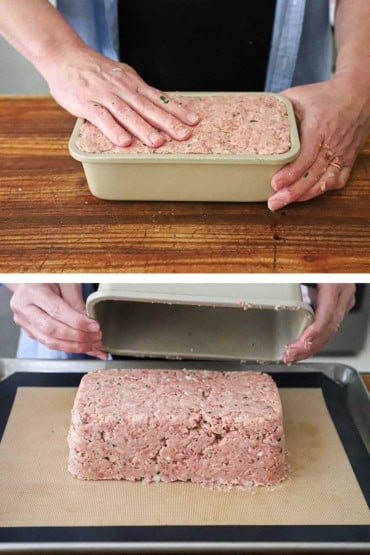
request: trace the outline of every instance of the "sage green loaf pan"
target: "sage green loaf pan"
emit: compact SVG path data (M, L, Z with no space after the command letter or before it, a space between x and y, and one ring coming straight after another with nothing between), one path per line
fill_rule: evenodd
M101 153L97 154L85 153L77 148L76 143L80 128L84 121L78 118L70 140L69 147L71 156L82 163L90 191L98 198L111 200L195 201L249 202L254 201L265 201L273 192L270 184L272 176L283 166L297 157L300 147L296 122L291 102L283 96L270 93L208 93L182 92L177 94L192 96L236 95L266 94L278 97L286 106L291 132L291 149L283 154L262 156L247 154L238 155L228 154L133 154Z
M97 291L89 296L86 303L88 315L99 321L103 336L103 349L113 354L124 356L221 360L280 361L286 344L298 338L304 329L312 322L313 312L310 306L303 302L300 286L296 284L105 284L100 284Z

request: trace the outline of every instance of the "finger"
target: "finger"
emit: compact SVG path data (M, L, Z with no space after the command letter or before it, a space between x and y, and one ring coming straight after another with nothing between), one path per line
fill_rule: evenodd
M307 201L324 193L328 190L336 190L344 188L349 178L353 165L347 165L341 169L338 167L332 166L329 164L328 170L322 177L318 183L309 191L296 200L299 202Z
M192 126L197 124L200 120L199 115L187 107L184 107L178 100L174 100L169 96L157 89L148 85L144 81L144 84L138 86L138 92L150 100L154 104L164 109L184 123Z
M86 309L85 304L83 297L82 290L82 284L71 284L65 283L67 284L61 284L59 285L62 297L71 307L80 312L84 314L86 313Z
M339 302L343 307L346 315L352 308L353 308L356 302L356 296L355 298L356 289L356 285L354 284L346 284L341 287L340 294L340 298Z
M45 291L41 291L37 298L37 302L32 303L36 306L39 306L42 310L52 318L71 327L72 328L86 332L90 332L99 331L100 327L97 322L87 317L87 315L82 314L71 307L59 296L46 290Z
M282 359L284 363L289 363L306 358L312 354L314 350L314 348L312 336L315 332L315 322L305 329L298 339L286 345Z
M101 342L102 335L100 331L87 332L73 328L55 319L36 306L29 306L26 313L23 316L22 323L22 327L32 331L33 335L40 334L43 336L53 337L55 339L80 344L92 346Z
M346 184L350 176L353 166L353 164L349 164L342 168L342 169L337 180L337 184L335 188L338 189L343 189Z
M96 342L86 341L69 341L45 334L39 329L25 325L23 328L30 337L38 341L50 349L71 353L85 353L93 351L98 351L102 349L101 341Z
M84 353L90 352L101 349L101 343L94 344L81 342L70 342L59 339L38 333L36 336L34 333L34 337L40 342L50 349L64 352L69 353Z
M187 125L196 125L200 120L199 115L190 110L186 107L183 107L181 103L172 99L169 95L158 89L149 85L132 67L123 63L125 71L131 73L134 77L137 84L136 90L140 94L147 98L154 104L158 106L174 116Z
M191 135L191 129L185 125L163 108L163 102L160 108L144 96L131 91L129 91L125 96L125 101L139 114L148 122L156 128L165 132L173 138L180 141L188 139ZM169 97L163 96L164 100L170 103Z
M323 185L322 176L327 171L328 165L328 161L324 149L321 149L318 153L316 159L309 169L307 169L293 185L286 187L280 189L268 199L268 206L270 210L278 210L291 203L296 201L301 197L306 194L312 189L315 188L315 191L325 192L326 188L322 189ZM321 183L319 187L314 187L319 183Z
M322 142L321 137L318 137L317 123L316 120L307 119L303 119L300 126L301 144L301 150L296 160L286 165L273 176L271 183L272 188L277 191L283 188L291 185L300 179L314 163L320 151Z
M332 190L337 188L338 181L341 170L338 166L332 166L329 164L328 168L320 178L318 182L310 189L304 193L303 193L301 197L297 198L297 202L301 202L306 201L323 194L328 190Z
M130 145L132 141L132 137L129 134L112 116L106 108L98 103L92 103L83 111L83 117L94 125L114 144L121 147L126 147Z
M108 358L108 354L103 351L99 350L95 350L97 351L92 351L85 353L88 355L93 357L98 358L102 360L107 360Z
M162 145L164 141L164 137L152 126L123 100L117 96L112 97L107 99L106 107L116 119L120 123L131 133L138 138L141 142L150 147L156 148Z

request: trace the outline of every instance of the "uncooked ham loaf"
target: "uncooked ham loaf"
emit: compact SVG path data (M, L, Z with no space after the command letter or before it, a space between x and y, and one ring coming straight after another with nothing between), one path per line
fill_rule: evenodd
M287 152L291 148L290 125L285 104L278 97L267 94L205 96L201 97L173 96L168 102L180 103L190 111L197 112L202 120L192 130L192 135L187 141L179 141L171 139L167 134L162 133L166 140L162 146L156 149L143 145L139 140L134 138L130 146L123 148L114 145L93 125L87 122L82 126L76 144L81 151L93 153L150 154L156 155L161 154L241 154L266 155L281 154Z
M269 375L258 372L231 372L188 370L134 370L96 370L84 376L79 387L72 412L72 419L68 440L70 450L68 468L70 473L79 479L90 480L103 480L190 481L212 486L233 486L272 485L284 479L286 471L284 457L284 440L281 402L276 384Z

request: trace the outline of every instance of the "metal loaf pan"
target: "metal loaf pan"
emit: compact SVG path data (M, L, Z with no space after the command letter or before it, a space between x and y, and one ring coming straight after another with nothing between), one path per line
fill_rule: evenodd
M287 343L297 338L312 320L313 311L309 305L303 302L299 284L139 284L100 284L97 291L87 298L87 314L99 321L103 334L103 348L107 351L121 356L230 360L280 361Z
M69 147L71 156L82 163L91 193L100 198L110 200L192 201L213 201L232 202L265 201L273 192L270 184L272 176L283 166L297 157L300 149L299 138L293 108L289 100L283 96L270 93L227 93L181 92L177 94L192 96L206 96L244 94L266 94L277 97L285 104L291 130L291 149L285 153L277 155L265 155L261 156L248 154L239 155L203 154L145 154L87 153L78 149L75 143L84 120L78 118L70 140Z

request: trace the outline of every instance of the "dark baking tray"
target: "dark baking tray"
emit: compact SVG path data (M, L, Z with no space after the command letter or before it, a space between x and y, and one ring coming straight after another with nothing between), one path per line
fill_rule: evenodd
M127 553L208 552L239 553L318 552L370 552L370 526L365 525L249 526L171 526L40 527L0 528L0 552L26 552ZM260 366L261 370L272 374L279 387L310 387L321 388L330 414L370 510L370 397L357 372L342 364L294 364L289 368L278 364ZM3 359L0 363L0 439L7 423L17 387L36 386L40 387L77 386L84 372L100 368L177 368L224 369L226 363L214 362L140 360L88 361L47 361ZM227 370L241 370L256 369L256 365L227 362Z

